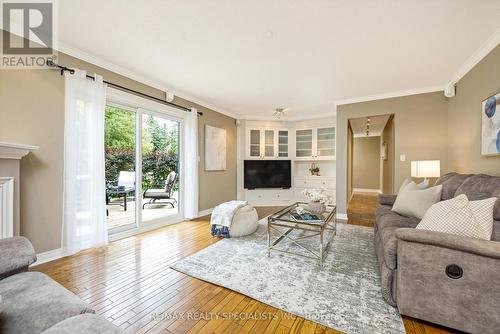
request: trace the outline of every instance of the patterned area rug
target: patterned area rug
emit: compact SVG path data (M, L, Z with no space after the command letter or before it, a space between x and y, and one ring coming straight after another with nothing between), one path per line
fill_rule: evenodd
M263 218L256 233L250 236L240 238L224 239L174 264L172 268L191 276L241 293L264 303L346 333L405 333L402 319L396 308L386 304L381 295L379 272L374 246L373 229L354 225L338 224L338 231L331 244L324 265L324 269L320 270L317 261L274 251L267 257L267 221ZM301 240L302 244L310 247L317 244L316 238ZM285 244L284 247L294 251L299 250L297 246Z

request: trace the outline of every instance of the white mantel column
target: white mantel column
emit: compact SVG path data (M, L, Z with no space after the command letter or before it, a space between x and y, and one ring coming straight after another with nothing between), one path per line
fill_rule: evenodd
M20 160L31 151L39 149L37 146L6 142L0 142L0 180L1 184L0 205L0 238L5 237L12 235L19 235L20 229ZM12 200L12 185L14 191ZM1 234L6 234L5 236Z

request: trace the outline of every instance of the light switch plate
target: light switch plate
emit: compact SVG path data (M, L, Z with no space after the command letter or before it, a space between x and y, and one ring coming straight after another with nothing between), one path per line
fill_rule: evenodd
M406 160L406 155L405 154L401 154L400 156L400 160L401 162L405 162Z

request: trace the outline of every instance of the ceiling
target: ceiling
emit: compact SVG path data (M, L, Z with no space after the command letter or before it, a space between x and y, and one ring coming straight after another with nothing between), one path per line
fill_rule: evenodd
M353 119L349 119L349 123L353 132L353 137L366 137L379 136L381 135L390 116L388 115L382 115L380 116L370 116L369 127L369 136L366 135L367 127L367 121L368 117L357 118Z
M310 117L335 113L334 103L343 100L400 91L431 91L441 89L500 27L500 0L424 0L420 1L408 0L356 0L263 0L243 1L229 0L209 1L203 0L151 1L129 0L73 0L58 2L60 49L76 56L99 59L102 64L106 63L155 85L219 110L245 118L263 118L271 116L276 107L287 107L287 118Z

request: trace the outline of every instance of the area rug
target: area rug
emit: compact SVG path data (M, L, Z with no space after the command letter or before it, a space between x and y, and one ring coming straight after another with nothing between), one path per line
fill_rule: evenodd
M346 333L405 333L402 319L396 308L386 304L381 295L379 271L375 252L372 228L342 224L338 223L338 231L330 246L323 270L320 270L317 261L292 255L274 252L268 258L267 251L267 223L264 219L259 222L258 231L250 236L239 238L224 239L174 264L172 268L191 276L238 292L264 303ZM300 240L304 245L313 246L316 241L312 239ZM284 247L297 252L298 247L286 243Z

